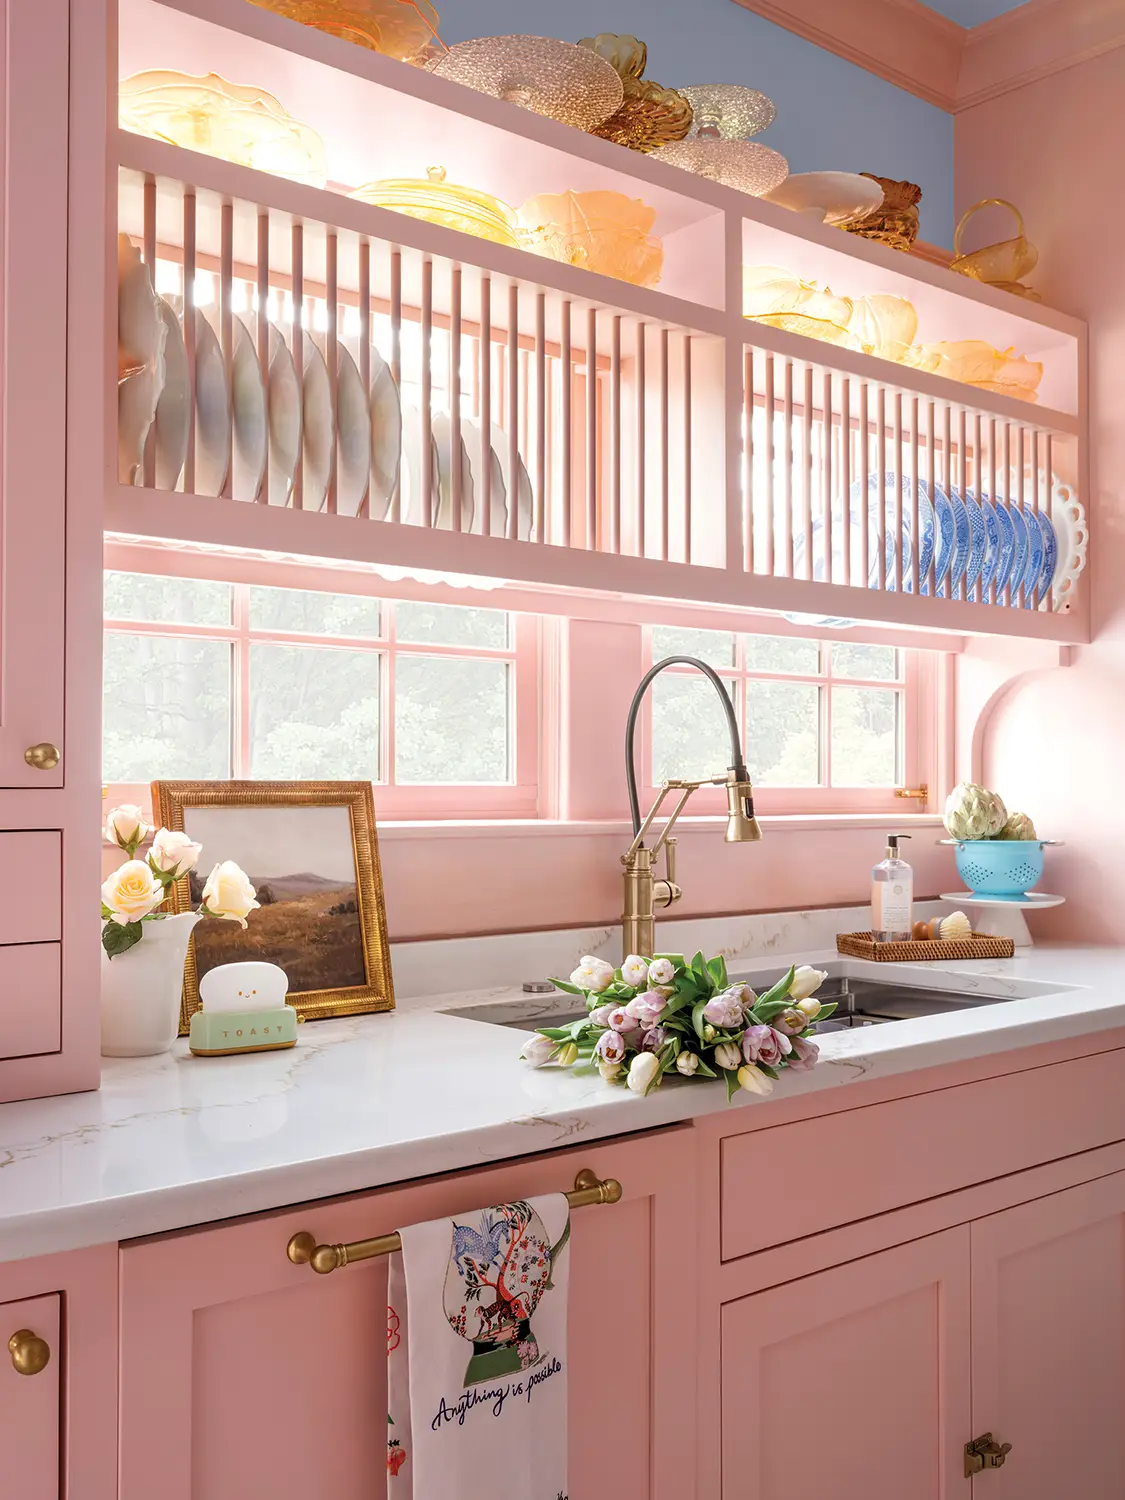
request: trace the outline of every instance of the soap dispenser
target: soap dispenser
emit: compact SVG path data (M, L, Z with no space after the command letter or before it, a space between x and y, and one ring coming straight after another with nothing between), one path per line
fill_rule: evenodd
M878 943L911 941L912 935L913 869L899 856L899 840L911 835L888 835L885 858L872 869L871 925L873 940Z

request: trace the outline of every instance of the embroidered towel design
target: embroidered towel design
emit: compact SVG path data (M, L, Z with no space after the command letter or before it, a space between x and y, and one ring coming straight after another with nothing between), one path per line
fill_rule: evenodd
M567 1382L566 1317L568 1271L569 1205L563 1194L492 1207L400 1230L403 1249L390 1258L387 1337L389 1404L388 1445L389 1493L397 1500L481 1500L566 1500Z

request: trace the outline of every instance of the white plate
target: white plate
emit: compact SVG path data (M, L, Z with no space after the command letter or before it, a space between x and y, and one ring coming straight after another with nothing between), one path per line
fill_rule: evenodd
M1057 482L1052 489L1050 517L1056 535L1058 547L1058 559L1052 585L1055 611L1066 609L1074 593L1074 585L1085 568L1089 533L1084 508L1071 486Z
M330 480L335 434L330 377L324 357L313 338L306 336L304 341L303 416L304 452L302 509L320 510L325 502Z
M517 452L518 470L518 483L514 486L510 475L508 433L494 424L492 437L493 447L498 456L507 496L512 494L514 487L517 491L517 537L521 540L531 540L534 523L534 500L532 484L522 457Z
M462 419L462 432L473 474L474 498L480 500L475 505L473 532L485 534L483 441L480 426L470 419ZM497 436L505 437L500 428L493 426L493 441L488 454L491 476L491 493L490 500L491 524L488 533L495 537L502 537L507 534L508 512L506 500L507 492L503 469L496 447Z
M176 489L186 458L192 414L189 368L180 324L175 309L163 298L159 298L160 310L165 329L164 356L165 375L155 414L155 482L158 489L171 491Z
M266 394L258 359L255 334L239 318L234 321L234 342L231 397L233 436L233 494L235 499L253 502L258 499L265 473L268 454L268 436Z
M373 519L383 519L387 514L395 485L398 481L403 448L403 417L399 392L390 368L376 349L371 348L371 387L369 404L371 428L371 481L369 513Z
M272 323L270 329L270 359L267 394L270 439L268 466L269 504L286 505L290 502L300 449L302 428L300 387L292 357L283 335Z
M785 181L765 195L768 200L793 211L832 225L842 225L875 211L883 201L883 190L875 181L859 174L831 171L818 171L790 175Z
M1045 893L1030 892L1023 896L1015 899L1002 899L994 897L977 896L969 892L942 893L939 899L963 905L990 907L1006 907L1047 909L1059 906L1065 903L1066 898Z
M453 530L453 492L452 419L447 412L434 412L432 418L432 432L437 445L438 463L439 497L435 525L440 529ZM460 497L461 530L467 532L473 530L474 494L472 470L464 437L460 436L461 493Z
M402 428L402 453L405 461L401 467L400 479L401 483L400 513L402 521L421 526L423 515L422 495L421 418L417 407L407 406L401 410ZM439 506L439 479L437 445L431 427L430 450L430 473L431 515L436 514Z
M230 464L231 444L231 424L229 394L222 350L213 329L201 310L195 308L195 359L196 435L194 492L202 495L217 496L222 490Z
M118 234L118 344L131 358L143 364L143 368L120 383L118 389L118 475L122 484L142 483L141 469L146 439L154 418L165 377L164 358L165 324L148 269L127 235Z
M338 439L337 513L354 516L358 513L368 482L371 453L371 417L367 398L358 369L349 351L340 342L338 346L337 413Z

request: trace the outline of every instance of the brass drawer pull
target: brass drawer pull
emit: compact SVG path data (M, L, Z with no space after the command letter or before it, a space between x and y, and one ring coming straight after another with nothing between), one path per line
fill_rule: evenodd
M48 1343L28 1329L21 1329L14 1333L7 1341L13 1367L21 1375L32 1376L41 1372L48 1364L51 1352Z
M311 1233L302 1231L293 1235L287 1244L287 1257L294 1265L310 1265L316 1273L326 1274L351 1263L397 1252L402 1248L398 1232L347 1244L319 1245ZM622 1197L621 1183L611 1178L602 1180L590 1169L584 1169L576 1175L574 1190L566 1194L571 1208L617 1203Z

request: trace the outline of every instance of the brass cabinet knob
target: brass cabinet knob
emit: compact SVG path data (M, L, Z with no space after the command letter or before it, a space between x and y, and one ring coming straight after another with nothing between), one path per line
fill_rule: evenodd
M7 1342L14 1369L21 1375L32 1376L41 1372L49 1363L51 1351L48 1343L28 1329L21 1329L14 1333Z
M39 770L51 770L57 767L61 758L59 749L51 743L43 742L29 747L25 750L24 757L29 766Z

